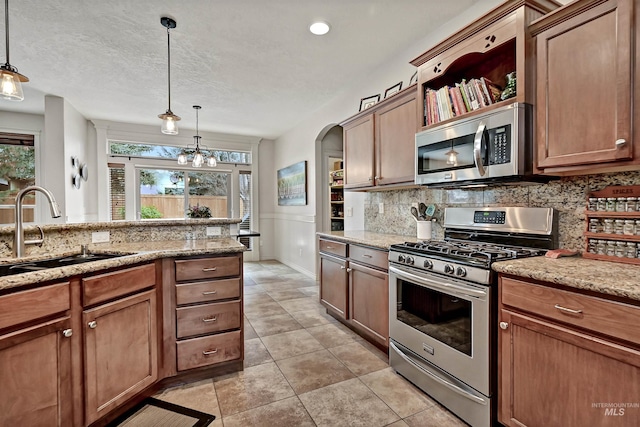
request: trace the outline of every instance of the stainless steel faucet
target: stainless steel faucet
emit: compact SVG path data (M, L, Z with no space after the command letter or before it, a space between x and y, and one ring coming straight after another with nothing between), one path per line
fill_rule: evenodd
M48 190L40 186L33 185L22 189L16 196L14 209L15 223L13 246L13 257L23 257L25 250L25 245L30 244L41 244L45 238L42 230L39 226L41 238L39 239L25 241L22 217L22 201L25 195L32 191L38 191L42 193L47 197L50 207L51 215L53 218L57 218L61 216L61 211L52 193Z

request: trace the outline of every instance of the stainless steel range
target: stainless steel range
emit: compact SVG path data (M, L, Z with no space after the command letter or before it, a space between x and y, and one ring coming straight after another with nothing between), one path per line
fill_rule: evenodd
M474 427L491 426L495 419L497 368L496 354L497 300L497 278L490 265L496 261L542 255L549 249L557 248L557 221L552 208L497 207L493 208L447 208L444 217L445 239L392 245L389 252L390 316L390 342L389 355L390 365L399 373Z

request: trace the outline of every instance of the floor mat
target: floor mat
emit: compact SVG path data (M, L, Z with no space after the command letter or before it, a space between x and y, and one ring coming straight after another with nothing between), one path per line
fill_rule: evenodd
M119 426L126 427L205 427L215 420L215 416L174 404L149 397L114 421L108 425L111 427Z

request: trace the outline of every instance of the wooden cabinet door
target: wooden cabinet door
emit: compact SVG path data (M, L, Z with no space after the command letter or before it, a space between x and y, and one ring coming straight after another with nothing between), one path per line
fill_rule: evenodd
M413 183L415 178L415 135L417 130L416 115L416 102L417 90L406 92L401 98L375 112L376 134L376 176L374 177L376 185L383 185L403 183Z
M332 256L320 255L320 303L344 319L348 319L348 286L347 261L342 259L331 257Z
M373 114L368 114L358 119L343 126L344 164L345 164L344 177L344 188L353 188L366 187L375 185L374 178L375 174L374 169L374 121Z
M635 402L640 394L640 351L625 347L550 323L501 309L500 317L499 354L498 420L506 426L548 426L577 427L590 426L611 427L636 426L640 408L607 407L608 404Z
M633 51L632 47L634 0L610 0L576 15L560 14L553 26L537 34L537 95L536 114L537 166L541 169L605 163L631 159L633 155L632 138L632 67ZM595 2L576 3L575 7Z
M87 424L91 423L120 405L157 380L157 334L156 294L154 290L141 293L105 304L83 312L85 344L85 412Z
M351 270L349 274L350 288L350 314L352 325L359 329L371 339L384 347L388 347L389 323L389 295L388 274L384 272L352 262L348 265Z
M71 334L69 317L0 336L0 426L72 426L71 367L71 339L64 334Z

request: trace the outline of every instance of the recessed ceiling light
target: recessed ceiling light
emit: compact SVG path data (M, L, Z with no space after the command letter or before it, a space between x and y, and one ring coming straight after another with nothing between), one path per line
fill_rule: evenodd
M327 23L319 21L320 22L315 22L311 24L309 28L310 32L316 35L323 35L328 33L330 29L329 25Z

